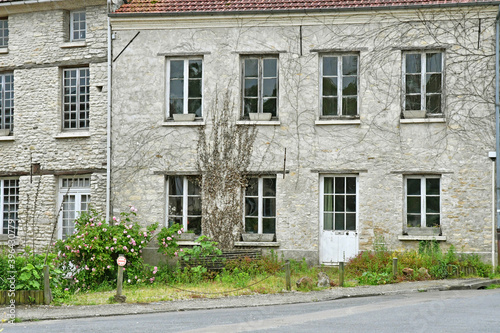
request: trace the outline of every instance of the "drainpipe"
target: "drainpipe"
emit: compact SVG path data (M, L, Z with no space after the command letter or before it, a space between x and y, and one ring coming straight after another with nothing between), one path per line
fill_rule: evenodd
M111 13L112 5L111 0L107 0L107 37L108 41L107 50L107 62L108 64L107 75L107 142L106 153L107 157L106 172L106 221L110 223L111 204L110 200L111 192L111 120L112 82L111 77L112 79L112 34L109 13Z
M500 53L500 45L499 41L500 35L500 5L499 10L496 17L496 25L495 58L495 106L496 128L496 160L495 158L496 166L496 210L497 232L497 255L500 255L500 241L498 235L500 232L500 113L499 115L500 109L500 77L499 69Z

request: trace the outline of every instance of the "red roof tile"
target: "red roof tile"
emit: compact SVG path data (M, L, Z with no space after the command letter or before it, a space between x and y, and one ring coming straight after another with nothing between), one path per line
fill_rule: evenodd
M500 3L500 1L480 0L310 0L306 1L292 0L131 0L119 8L115 13L177 13L196 12L200 13L221 12L258 11L314 10L323 9L376 8L386 7L417 6L443 5L464 4L477 4Z

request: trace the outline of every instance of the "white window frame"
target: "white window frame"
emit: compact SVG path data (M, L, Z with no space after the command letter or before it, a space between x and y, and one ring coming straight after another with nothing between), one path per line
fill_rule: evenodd
M177 176L173 175L167 177L165 185L166 187L165 191L166 193L166 216L165 227L170 227L169 222L171 215L174 217L179 217L181 214L170 214L169 209L169 201L170 197L169 188L169 183L173 177L177 177L182 178L183 182L182 205L182 226L184 229L184 231L190 231L188 221L190 217L200 217L201 220L203 215L188 215L188 207L189 203L188 202L190 197L197 197L201 200L201 188L198 184L198 186L200 193L199 195L189 195L189 191L188 187L190 177L196 177L194 176ZM200 205L203 205L202 201Z
M86 21L86 11L84 10L76 10L70 12L70 42L81 41L85 41L86 39L87 22ZM75 24L81 24L83 20L84 26L82 30L80 26L78 29L75 29ZM82 21L81 19L77 20L75 18L75 16L81 14L85 15L84 16ZM83 32L83 37L79 35ZM75 39L75 34L77 34L77 36Z
M0 73L0 104L1 102L0 111L0 129L8 129L13 133L14 125L14 73ZM7 101L11 102L10 103L10 107L6 108ZM7 127L7 118L9 118L9 124ZM10 78L10 82L7 82L7 78ZM6 114L6 111L9 111L9 115Z
M320 113L321 117L355 117L359 116L359 107L360 65L360 57L359 53L335 53L333 54L322 54L320 58ZM351 77L354 75L343 75L343 57L348 56L353 56L357 58L356 78L356 85L357 89L356 94L356 115L349 115L343 114L343 97L355 97L352 95L348 95L344 96L342 91L343 81L344 77ZM323 79L325 76L323 71L324 63L324 58L333 58L333 57L337 58L337 75L333 76L329 75L325 77L337 77L337 96L325 96L323 89ZM325 115L323 112L323 103L325 97L337 97L337 115Z
M332 231L354 231L358 230L359 226L359 176L355 174L324 174L320 176L320 216L321 230ZM324 229L325 223L324 217L325 213L325 178L344 178L344 183L346 178L355 178L356 189L354 194L356 202L355 205L355 228L354 230L346 228L346 220L344 217L344 229L335 229L335 210L332 212L334 217L333 222L332 229ZM354 213L352 212L347 212L346 198L344 201L344 211L339 211L339 213L343 213L344 215L348 213ZM342 196L346 197L349 193L341 193ZM335 195L335 193L329 193L326 195Z
M403 52L402 61L402 87L403 91L402 98L403 96L402 107L403 111L425 111L426 115L435 115L439 116L442 115L445 103L444 97L445 87L445 52L441 50L428 50L424 51L407 51ZM406 74L407 76L406 67L406 56L410 54L419 54L421 57L420 89L421 89L419 94L415 93L407 95L420 95L421 110L406 110ZM441 74L441 93L427 93L426 86L426 74L437 74ZM441 72L427 72L426 63L427 54L437 54L437 53L441 54ZM432 113L428 111L426 99L428 95L441 95L440 112L436 112Z
M8 223L9 219L4 220L4 209L6 204L4 199L6 199L4 194L5 186L5 181L15 181L16 183L13 187L9 187L12 188L17 189L17 194L13 195L18 198L16 198L14 214L15 214L15 220L14 218L15 224L14 229L17 236L18 222L19 198L19 178L2 178L0 181L0 215L2 223L0 234L9 234L9 227ZM7 221L7 230L4 230L5 225L3 224Z
M166 99L166 117L169 118L174 117L170 110L170 79L171 67L170 65L171 61L184 61L183 76L183 114L189 114L189 80L190 82L189 73L189 61L194 60L198 60L202 62L201 79L196 78L196 80L201 80L201 119L203 116L203 106L204 76L204 62L203 57L197 56L190 57L172 57L166 59L166 89L165 93ZM192 99L199 99L197 97Z
M9 37L8 18L1 18L0 21L0 48L6 48L8 47Z
M257 99L257 113L264 113L264 100L267 99L263 95L264 79L276 79L276 97L267 97L268 100L272 98L276 100L276 115L272 117L279 117L279 98L280 94L279 89L279 75L280 77L279 65L280 63L278 55L267 55L246 55L241 57L241 117L244 118L245 116L245 98ZM247 97L245 93L245 61L250 59L257 59L258 63L258 74L257 81L258 93L257 97ZM272 59L276 61L276 76L264 77L264 66L263 62L268 59Z
M67 196L74 196L75 200L74 219L77 219L83 211L88 212L91 201L91 175L81 175L83 176L67 177L59 177L58 196L58 209L60 209L58 220L58 239L62 239L73 234L71 233L66 233L63 229L67 228L64 224L64 216L65 208L64 210L65 198ZM82 203L87 203L87 209L82 211ZM81 199L85 196L89 197L86 202Z
M430 213L433 215L439 215L439 226L442 223L441 218L441 212L442 202L441 198L442 188L441 176L437 175L409 175L404 178L404 206L405 226L408 228L432 228L427 226L427 208L426 197L437 197L439 201L439 213ZM420 227L412 227L408 225L408 214L407 200L409 196L417 196L415 195L408 195L408 179L420 179L420 219ZM439 195L427 195L426 184L427 179L439 179Z
M62 130L87 130L90 125L90 71L89 67L80 67L78 68L64 68L62 75L62 103L63 107L62 114ZM76 85L67 84L68 80L72 80L71 76L67 77L68 73L76 72ZM83 78L86 81L84 86L85 92L81 93L82 87L81 82L83 70L85 72ZM80 100L83 95L87 98L83 110L81 107L82 103ZM74 94L70 92L69 94L66 93L66 89L74 89ZM75 120L71 119L72 112L76 115ZM73 104L75 105L75 110L70 110ZM72 121L76 121L76 126L72 126ZM74 95L75 101L73 102L70 100ZM84 113L85 118L82 118L82 113ZM81 125L82 120L85 124ZM69 102L65 100L69 98ZM70 117L67 120L66 117Z
M257 208L258 212L257 218L258 220L258 230L257 234L263 234L263 220L266 219L274 218L274 222L275 224L274 228L275 230L274 234L276 234L277 222L277 186L277 176L257 176L253 177L248 177L248 179L258 179L258 196L253 196L247 195L246 188L244 198L245 200L244 205L243 218L243 222L245 233L247 233L246 228L246 218L255 218L255 216L246 216L246 198L257 198L258 206ZM274 216L263 216L264 208L264 199L270 198L275 200L275 207ZM275 179L275 196L264 196L264 179Z

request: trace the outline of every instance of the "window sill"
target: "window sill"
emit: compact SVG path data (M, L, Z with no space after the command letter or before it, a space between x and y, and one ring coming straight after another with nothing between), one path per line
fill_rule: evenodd
M261 121L242 120L239 120L235 123L238 125L249 125L268 126L280 126L281 124L279 120Z
M201 244L194 241L179 241L181 240L177 241L177 244L180 246L194 246L199 245Z
M408 124L427 123L446 123L445 118L415 118L411 119L400 119L400 123L403 124Z
M81 132L62 132L53 137L56 139L64 139L83 138L90 138L91 134L87 131L83 131Z
M12 238L9 239L9 235L7 234L0 234L0 246L5 246L9 245L9 240L12 240ZM18 246L19 244L18 236L15 236L14 240L13 238L14 244L14 246ZM12 245L12 242L11 243Z
M205 125L205 121L175 121L171 120L169 121L165 121L160 125L165 127L176 126L203 126Z
M361 123L360 119L321 119L315 121L315 125L360 125Z
M446 236L439 236L419 235L410 235L412 236L406 235L399 235L398 238L398 240L403 241L433 241L431 240L440 241L445 241L447 240Z
M1 48L0 49L0 54L8 54L9 52L8 48L7 47L3 47Z
M248 242L238 241L240 242L235 242L234 245L238 247L278 247L280 246L280 242Z
M72 42L67 42L60 44L60 48L73 48L86 47L87 45L86 41L76 41Z
M0 136L0 141L15 141L15 140L14 136Z

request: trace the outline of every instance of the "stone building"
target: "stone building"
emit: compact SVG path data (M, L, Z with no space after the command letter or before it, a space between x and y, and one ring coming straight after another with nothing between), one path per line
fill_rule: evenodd
M112 150L112 205L115 213L131 204L137 206L145 223L181 223L188 229L200 234L203 203L197 182L199 137L213 128L213 117L225 102L231 112L228 120L240 127L254 127L257 132L247 173L249 180L241 216L244 234L271 234L269 241L236 241L235 247L274 249L288 257L307 258L310 262L327 264L343 261L363 250L371 250L380 243L393 250L415 248L421 240L438 240L444 249L453 245L458 252L475 253L492 262L495 253L494 190L494 165L488 153L495 150L494 99L495 18L498 12L497 1L404 0L400 1L199 1L131 1L109 15L113 31Z
M60 0L32 1L0 0L0 215L2 219L1 239L4 243L10 233L18 233L17 241L19 250L27 245L39 251L47 247L53 234L60 238L72 232L74 218L79 211L88 209L88 205L91 201L97 209L104 210L106 199L107 51L107 8L105 0Z

